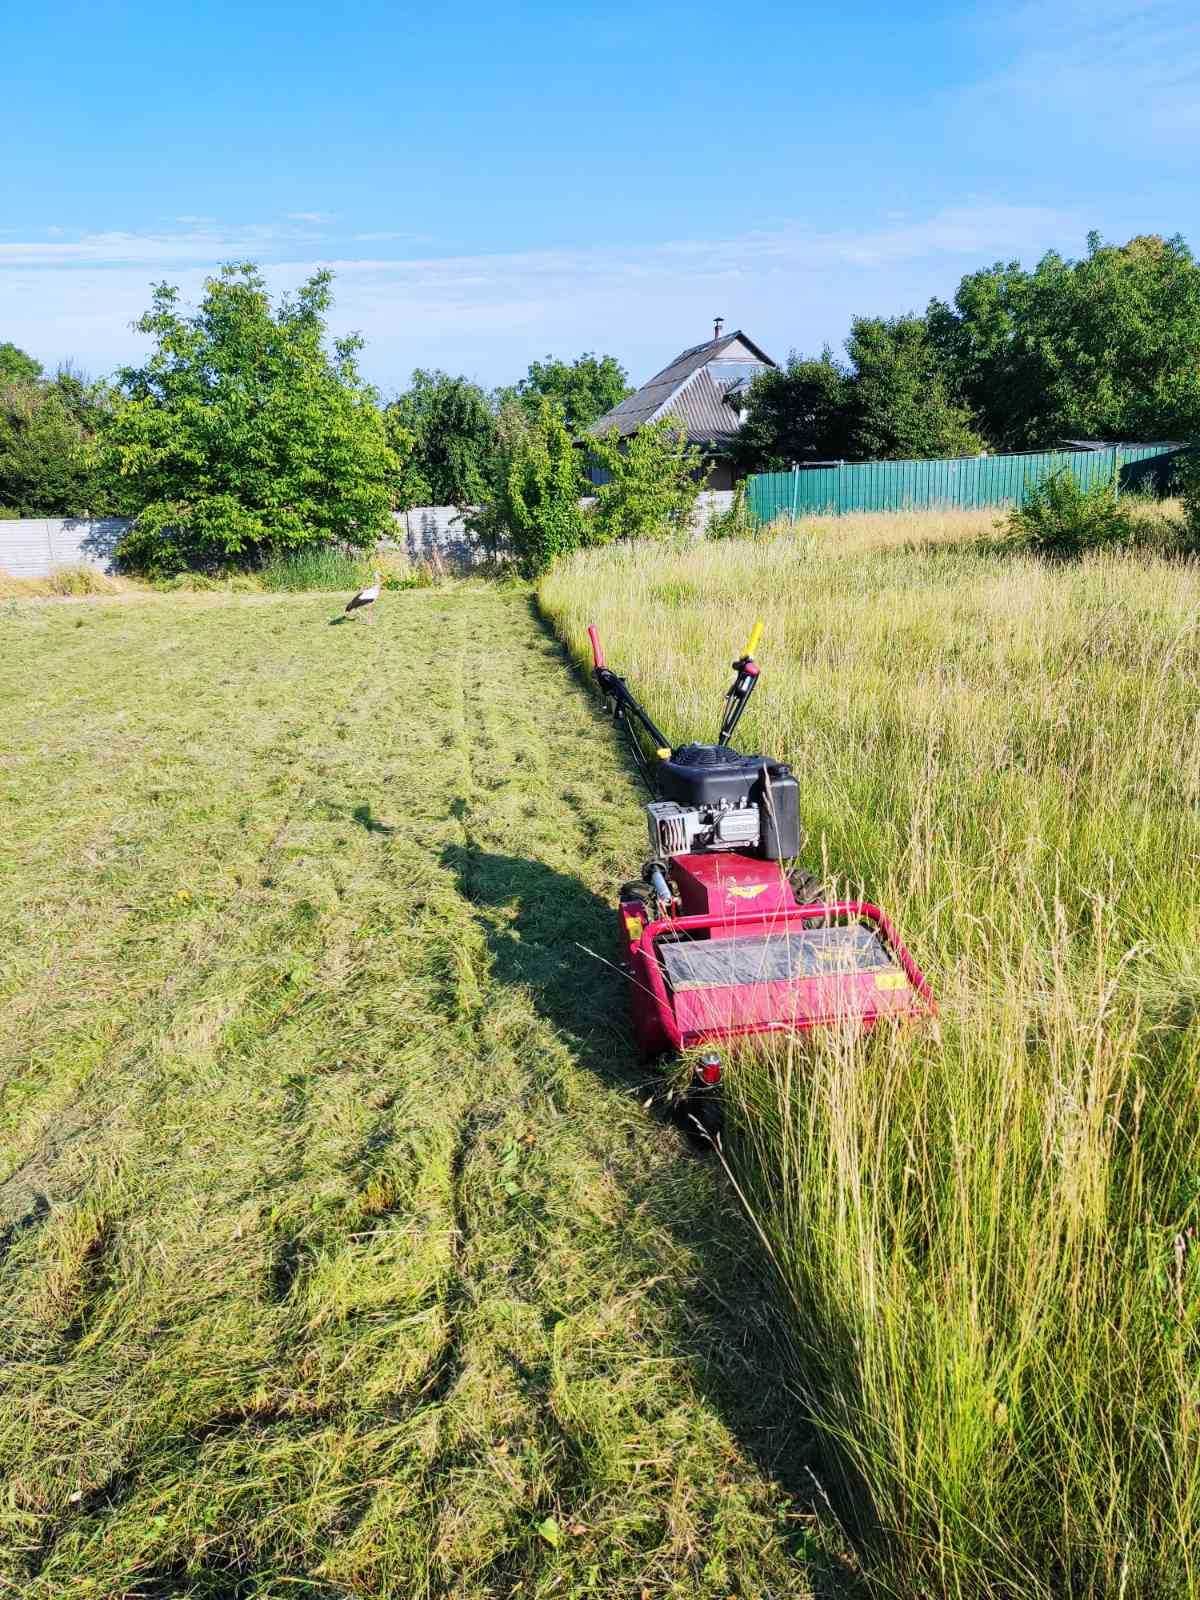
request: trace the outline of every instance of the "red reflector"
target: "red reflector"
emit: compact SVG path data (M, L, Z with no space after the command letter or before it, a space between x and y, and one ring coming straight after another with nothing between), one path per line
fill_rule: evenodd
M710 1086L719 1083L721 1076L721 1065L719 1060L713 1059L708 1059L701 1062L698 1068L698 1076L703 1083Z

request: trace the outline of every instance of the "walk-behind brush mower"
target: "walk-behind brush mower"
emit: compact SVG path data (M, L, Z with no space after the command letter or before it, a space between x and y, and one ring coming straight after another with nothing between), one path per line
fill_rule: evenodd
M934 1009L929 984L882 910L866 901L825 901L819 883L798 865L802 842L798 780L787 765L767 757L740 755L729 744L760 675L753 653L762 629L758 623L734 670L716 743L672 746L616 673L607 667L596 627L589 627L596 677L608 709L627 734L634 760L653 798L647 808L650 855L640 880L621 887L618 919L622 965L629 977L634 1032L644 1059L695 1052L688 1111L710 1133L720 1125L714 1095L721 1078L721 1057L711 1046L743 1036L830 1026L869 1028L882 1020L927 1015Z

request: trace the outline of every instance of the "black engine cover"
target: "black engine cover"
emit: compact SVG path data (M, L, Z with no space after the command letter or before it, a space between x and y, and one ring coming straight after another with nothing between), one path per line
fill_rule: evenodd
M760 813L760 842L757 853L769 860L787 860L799 855L803 840L799 811L799 783L788 766L761 756L743 756L725 746L690 744L677 749L670 759L659 763L655 775L660 796L686 807L701 809L716 806L757 806Z
M672 800L683 806L702 807L724 804L745 806L752 804L751 791L766 764L763 756L745 757L725 746L690 744L678 748L669 760L662 761L654 773L662 798Z

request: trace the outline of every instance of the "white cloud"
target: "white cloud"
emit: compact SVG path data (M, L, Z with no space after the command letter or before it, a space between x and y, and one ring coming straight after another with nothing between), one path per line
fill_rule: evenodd
M60 237L66 230L61 228L46 230L56 236L52 239L8 240L0 242L0 271L9 266L142 265L149 267L173 263L216 263L234 258L263 257L298 244L312 247L310 231L288 224L221 225L208 219L180 218L180 231L110 230L80 234L73 238Z
M127 327L147 306L149 279L166 268L186 301L198 299L206 273L231 255L258 258L273 290L293 288L319 266L336 271L336 330L360 329L367 338L365 369L386 386L397 385L416 364L444 365L495 382L513 375L548 350L572 353L588 348L614 351L639 378L706 333L714 314L724 314L730 328L741 325L774 354L841 341L853 312L895 312L921 306L931 293L950 291L963 271L1001 256L1036 256L1050 246L1080 249L1086 224L1073 213L974 199L924 218L890 217L869 229L816 229L798 223L749 233L633 246L603 245L466 255L359 254L348 248L326 260L288 250L289 244L312 242L284 228L192 229L175 235L114 232L61 241L0 242L0 327L50 365L67 356L98 372L134 355L140 343Z
M1002 6L983 15L984 38L1003 61L996 71L957 97L964 114L962 128L984 144L997 139L1002 123L1008 137L1045 139L1047 132L1065 149L1110 150L1194 166L1195 142L1200 132L1200 11L1193 0L1028 0L1019 6ZM1058 152L1042 144L1048 161Z
M333 222L335 217L330 213L315 211L295 211L287 213L288 220L300 223L316 225L325 225Z

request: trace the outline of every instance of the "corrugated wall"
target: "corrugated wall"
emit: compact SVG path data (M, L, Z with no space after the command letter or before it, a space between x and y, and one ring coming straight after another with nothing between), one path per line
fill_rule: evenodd
M1064 451L933 460L890 461L754 475L749 479L748 502L752 514L762 523L787 515L913 510L937 507L982 508L1022 503L1032 487L1056 471L1069 470L1084 487L1110 479L1116 470L1125 486L1162 486L1171 459L1180 452L1177 446L1149 444L1094 451Z
M130 524L121 518L100 520L49 518L45 519L0 519L0 569L12 577L33 578L44 577L53 569L65 566L85 565L109 571L116 542Z
M0 571L12 577L39 578L62 566L87 565L103 571L112 571L114 546L131 523L126 519L87 521L80 519L0 519ZM396 524L395 544L415 560L442 559L449 567L468 568L477 564L488 554L465 524L466 511L453 506L433 506L392 513ZM732 491L703 491L698 498L692 531L698 537L712 517L728 509L733 499Z

